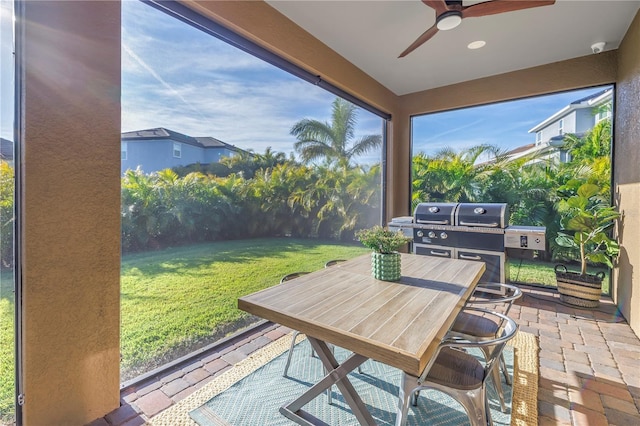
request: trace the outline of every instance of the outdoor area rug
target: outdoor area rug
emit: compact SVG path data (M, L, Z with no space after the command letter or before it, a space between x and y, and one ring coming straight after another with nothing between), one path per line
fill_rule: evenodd
M279 407L293 400L323 376L322 365L318 359L310 357L310 347L306 339L302 339L296 348L287 379L282 374L291 337L285 336L256 352L182 401L154 417L149 423L154 426L171 425L192 425L209 426L232 425L287 425L294 424L279 413ZM514 369L513 406L505 414L500 411L497 396L490 385L489 390L493 420L496 425L537 425L537 343L535 335L519 332L504 352L510 370ZM398 386L401 375L401 371L370 360L362 365L363 374L352 372L349 378L378 424L383 425L393 424L397 405ZM457 402L446 395L432 390L421 391L418 407L410 407L408 424L462 425L468 423L465 411ZM305 409L331 425L357 425L356 421L337 388L333 386L333 404L329 405L324 393L307 405ZM506 399L510 403L512 399L511 387L503 383ZM335 356L343 360L349 353L338 348Z

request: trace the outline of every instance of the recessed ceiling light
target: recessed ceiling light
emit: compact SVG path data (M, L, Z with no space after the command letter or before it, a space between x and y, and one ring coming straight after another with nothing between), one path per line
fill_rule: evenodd
M484 47L486 44L486 42L481 40L477 40L479 41L476 41L469 43L467 47L470 49L478 49Z

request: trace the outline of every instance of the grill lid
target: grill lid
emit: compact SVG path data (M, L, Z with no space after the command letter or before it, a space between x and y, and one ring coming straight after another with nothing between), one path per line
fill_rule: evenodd
M454 225L455 214L458 203L419 203L414 211L415 223L418 224L443 225Z
M495 228L505 228L508 224L508 209L506 203L460 203L457 210L456 225L465 226Z

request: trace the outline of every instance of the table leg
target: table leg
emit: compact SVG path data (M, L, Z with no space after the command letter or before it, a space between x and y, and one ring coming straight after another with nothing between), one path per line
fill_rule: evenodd
M354 387L346 376L369 358L355 353L341 364L337 362L332 352L324 341L307 336L312 346L328 372L326 376L298 398L289 404L281 407L280 412L288 418L301 425L327 425L301 408L334 384L339 388L347 403L361 425L376 425L375 421L358 395Z

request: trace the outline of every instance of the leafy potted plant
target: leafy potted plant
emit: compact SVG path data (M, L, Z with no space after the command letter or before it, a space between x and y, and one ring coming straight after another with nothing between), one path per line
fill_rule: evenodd
M615 220L621 216L600 194L601 189L598 185L572 180L561 189L567 192L565 197L558 203L558 211L561 215L561 229L555 240L558 246L569 249L581 263L580 273L568 271L565 265L556 265L555 270L558 289L561 300L567 303L583 307L598 307L601 292L601 284L605 274L601 272L595 274L587 274L587 264L605 264L612 268L612 259L619 254L619 244L610 237L610 230Z
M400 231L395 232L378 225L371 228L360 230L356 232L356 237L364 246L373 250L372 257L372 275L377 279L387 281L396 281L400 279L401 275L401 257L397 250L412 240L411 238L406 236Z

